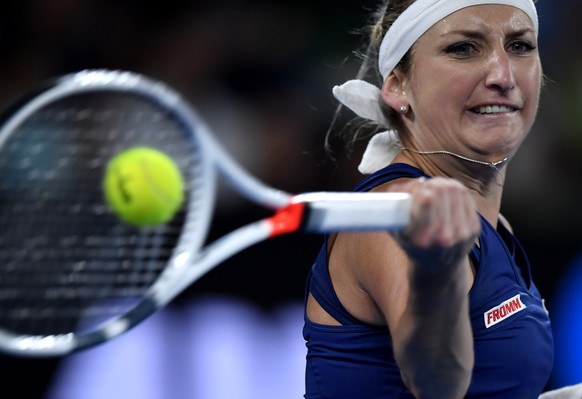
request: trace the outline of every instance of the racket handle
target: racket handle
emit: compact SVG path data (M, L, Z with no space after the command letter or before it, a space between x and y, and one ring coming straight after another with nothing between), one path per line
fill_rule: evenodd
M406 193L355 193L309 193L297 195L293 199L293 203L304 203L306 208L301 228L309 232L364 231L381 230L396 231L404 228L409 224L410 216L411 196Z

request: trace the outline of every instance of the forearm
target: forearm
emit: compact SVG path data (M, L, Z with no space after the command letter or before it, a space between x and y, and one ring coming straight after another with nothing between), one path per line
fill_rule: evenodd
M466 281L468 269L459 267L453 273L436 276L415 276L411 278L409 297L406 308L394 333L395 355L405 383L418 399L435 398L442 399L463 397L469 385L474 361L473 341L468 309L469 304Z
M405 289L398 290L406 294L396 307L386 306L384 313L389 321L395 357L406 385L418 399L462 399L470 383L474 361L473 340L470 321L468 292L472 278L468 254L480 232L481 226L475 201L470 191L456 180L433 178L428 180L411 182L397 188L412 193L411 221L405 230L393 235L403 252L403 258L399 264L407 272L400 282Z

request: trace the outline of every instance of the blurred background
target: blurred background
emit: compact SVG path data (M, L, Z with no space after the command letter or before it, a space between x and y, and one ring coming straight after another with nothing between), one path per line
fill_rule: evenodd
M210 2L192 0L21 0L4 2L0 19L0 106L4 107L42 80L86 68L126 69L164 81L182 93L202 114L222 142L242 165L268 184L292 192L350 189L357 180L358 147L351 157L337 152L334 162L323 151L324 137L336 106L330 87L354 76L358 63L352 52L363 44L358 32L378 2L347 0L286 1L217 0ZM67 399L88 398L164 398L223 399L300 398L303 393L304 342L301 335L304 280L322 240L317 236L289 236L256 245L229 260L203 278L168 307L127 334L111 342L64 359L23 359L0 356L2 397ZM541 26L540 47L547 80L538 121L510 168L503 209L530 256L533 274L552 317L556 343L555 370L548 388L582 381L582 245L580 241L582 184L579 174L582 167L582 44L578 25L582 18L582 4L577 0L539 0L538 4ZM211 236L215 237L263 214L223 187Z

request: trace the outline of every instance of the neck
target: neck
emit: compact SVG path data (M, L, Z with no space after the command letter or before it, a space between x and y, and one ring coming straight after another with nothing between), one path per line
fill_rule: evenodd
M499 213L507 165L509 159L507 158L492 162L481 161L448 151L421 151L405 147L404 146L394 161L407 163L419 168L429 175L435 177L439 176L457 179L463 183L472 193L478 205L479 212L495 225Z
M448 155L459 159L463 161L485 166L487 166L499 172L499 170L504 164L508 162L509 158L510 157L506 157L500 160L496 161L487 162L474 159L465 156L449 151L444 150L428 151L421 151L406 147L402 147L402 151L412 152L419 155Z

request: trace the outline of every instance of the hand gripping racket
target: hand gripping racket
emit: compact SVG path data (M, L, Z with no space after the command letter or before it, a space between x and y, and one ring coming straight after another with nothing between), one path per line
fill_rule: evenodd
M209 129L180 95L162 83L126 71L88 70L62 77L41 88L7 112L0 124L0 350L13 355L34 356L60 356L107 341L123 333L167 304L208 271L233 254L270 237L301 231L319 233L346 230L399 230L409 221L409 195L400 193L309 193L294 195L266 186L240 167L215 141ZM178 214L169 222L158 227L141 229L126 225L106 207L101 186L106 164L116 153L137 145L154 147L176 160L186 180L186 199ZM242 195L262 206L273 209L272 216L241 227L210 243L206 242L216 194L217 172Z

